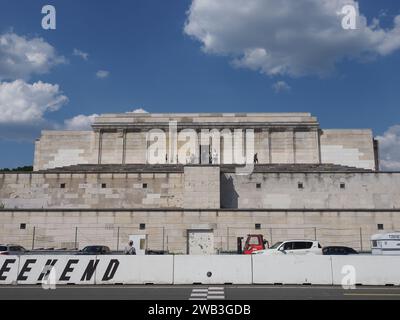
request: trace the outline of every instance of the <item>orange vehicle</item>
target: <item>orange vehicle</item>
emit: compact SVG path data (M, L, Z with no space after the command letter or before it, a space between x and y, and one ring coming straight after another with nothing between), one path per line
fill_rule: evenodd
M267 240L265 240L262 234L248 234L245 242L244 247L242 247L242 243L243 237L240 237L236 240L238 240L238 253L248 254L252 254L252 252L260 250L265 250L263 249L269 248L269 244Z

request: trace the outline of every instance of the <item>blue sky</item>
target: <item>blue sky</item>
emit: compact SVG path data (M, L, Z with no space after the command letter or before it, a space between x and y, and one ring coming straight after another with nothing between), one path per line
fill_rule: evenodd
M201 10L191 17L188 13L192 0L130 0L104 1L94 0L68 1L0 0L0 35L13 34L28 40L39 38L53 47L57 57L63 57L63 61L55 63L44 73L32 71L22 81L27 85L40 82L59 86L56 94L65 96L69 101L61 103L54 112L47 108L41 115L15 122L15 131L25 126L27 133L23 138L13 135L13 121L5 120L0 123L4 130L0 130L0 167L13 167L33 164L33 140L38 137L39 128L52 126L61 128L66 120L76 116L129 111L139 108L152 112L281 112L301 111L309 112L318 117L322 128L372 128L376 136L380 135L391 148L399 147L396 125L400 123L400 71L400 51L396 47L397 35L394 31L391 49L384 50L371 40L362 39L357 46L345 44L351 50L367 54L362 57L347 56L342 39L337 39L338 46L330 48L331 52L338 50L334 68L322 75L306 68L314 65L313 61L301 64L301 72L284 71L275 73L269 63L242 61L240 68L234 61L243 57L242 49L254 38L255 45L261 46L265 34L268 52L270 24L260 24L259 33L247 32L247 24L226 18L223 7L212 13L212 17L222 16L204 28L212 34L213 30L229 30L237 28L236 33L222 32L215 34L215 43L205 44L195 23L207 21L206 13ZM400 14L400 2L395 0L361 0L359 4L360 12L371 24L374 17L379 18L383 33L394 29L394 17ZM41 26L41 9L46 3L56 6L57 30L44 30ZM324 62L327 47L307 48L314 54L313 59L319 68ZM308 53L301 44L293 43L292 52ZM306 21L314 16L305 12L297 18ZM107 71L109 75L101 79L95 75L100 70ZM12 82L18 79L8 75L3 77L2 82ZM395 133L394 143L385 135L388 130ZM73 53L75 49L88 54L87 59ZM292 66L298 66L295 55L290 57ZM399 153L387 151L392 161ZM184 29L185 22L195 27L189 31ZM275 48L284 56L279 42ZM0 61L5 53L0 50ZM226 8L228 18L231 8Z

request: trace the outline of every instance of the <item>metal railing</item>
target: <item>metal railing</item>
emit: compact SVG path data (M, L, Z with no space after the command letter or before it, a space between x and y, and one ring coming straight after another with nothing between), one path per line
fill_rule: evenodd
M112 251L122 251L128 243L130 235L145 235L145 250L156 250L168 252L180 251L180 253L186 253L187 237L186 230L177 229L172 226L164 227L149 227L141 228L137 226L72 226L65 226L60 224L59 226L37 226L27 227L24 233L11 232L6 234L0 234L0 243L8 243L19 244L30 250L37 249L61 249L76 250L88 245L108 245ZM351 247L359 251L370 251L370 237L373 232L368 228L342 228L308 227L284 228L285 227L257 228L244 227L237 224L233 224L221 229L213 229L213 235L214 247L217 252L233 252L237 250L237 237L243 237L245 241L248 234L262 234L264 238L271 245L277 242L292 239L299 239L318 240L322 246L340 245Z

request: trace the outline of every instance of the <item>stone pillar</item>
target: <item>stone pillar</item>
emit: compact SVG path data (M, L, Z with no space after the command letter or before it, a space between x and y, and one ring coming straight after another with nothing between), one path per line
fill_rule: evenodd
M94 152L97 156L96 163L101 164L102 145L102 131L100 130L95 130L95 148Z

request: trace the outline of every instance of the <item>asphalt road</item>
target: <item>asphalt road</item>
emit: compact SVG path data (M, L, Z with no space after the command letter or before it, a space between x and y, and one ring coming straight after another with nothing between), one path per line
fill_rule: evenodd
M103 300L101 299L110 300L288 300L292 299L301 300L393 300L400 300L400 287L367 287L363 286L350 290L345 290L340 287L326 286L283 286L249 285L210 286L202 285L191 286L167 285L150 285L146 286L130 285L116 286L58 286L53 290L49 289L45 290L40 286L0 286L0 300Z

